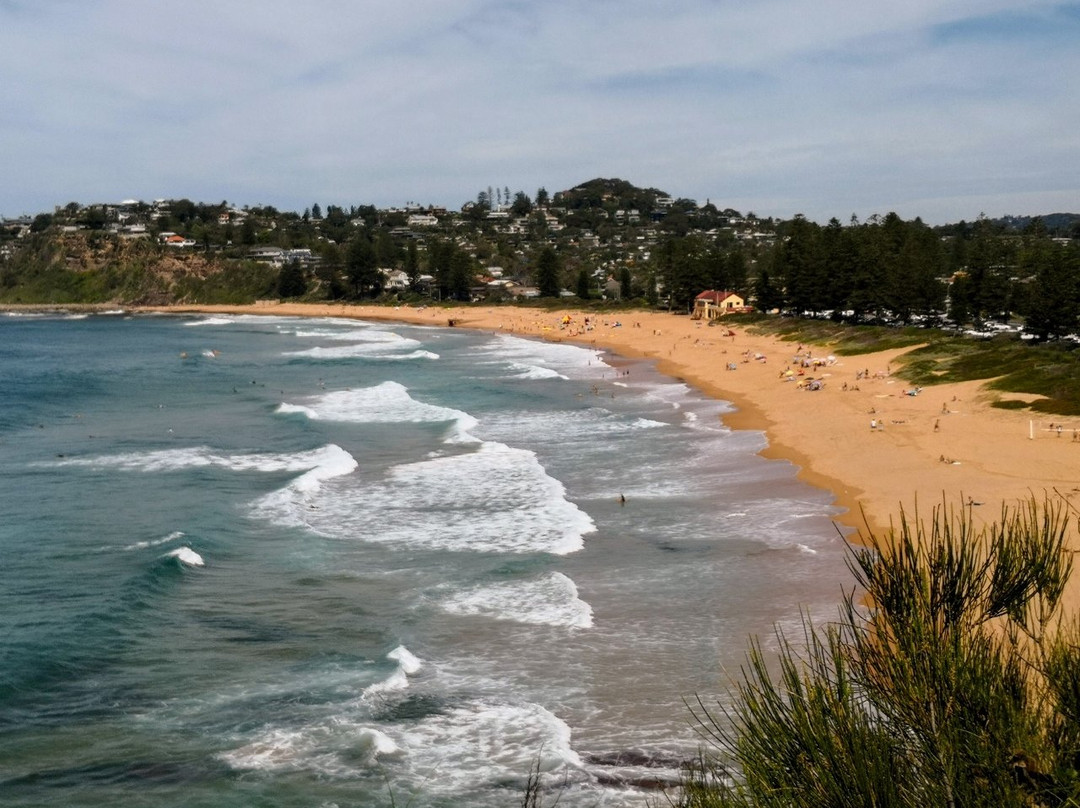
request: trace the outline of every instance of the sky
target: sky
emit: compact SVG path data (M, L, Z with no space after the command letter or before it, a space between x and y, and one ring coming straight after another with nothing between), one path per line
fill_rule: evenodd
M681 198L784 219L800 213L819 222L889 213L939 224L986 216L1080 212L1080 2L976 0L355 0L163 3L144 0L0 0L0 217L33 214L66 204L180 198L300 211L313 205L438 205L456 209L488 187L555 193L596 177L619 178Z

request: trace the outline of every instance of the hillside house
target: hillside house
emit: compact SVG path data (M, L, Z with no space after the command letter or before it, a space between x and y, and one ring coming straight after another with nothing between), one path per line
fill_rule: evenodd
M726 314L748 312L752 308L747 306L744 298L733 292L725 291L708 290L701 293L695 298L692 319L714 320Z

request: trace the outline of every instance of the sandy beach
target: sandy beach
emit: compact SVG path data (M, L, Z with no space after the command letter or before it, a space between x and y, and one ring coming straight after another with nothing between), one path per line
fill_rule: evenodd
M862 531L885 529L901 510L925 512L939 504L968 508L979 523L1000 517L1001 505L1056 492L1080 505L1080 424L1078 420L991 408L990 402L1002 395L979 381L936 385L911 396L908 384L891 374L894 361L905 349L848 357L811 345L799 345L720 324L712 325L668 313L631 312L610 316L569 310L553 312L511 307L469 308L283 304L171 307L170 311L350 317L438 326L453 325L592 346L628 357L654 359L659 370L712 396L733 402L739 410L723 418L733 428L764 430L769 441L766 456L787 459L799 467L801 479L831 492L846 511L838 520ZM1080 576L1075 575L1071 603L1079 603ZM808 377L821 381L820 389L809 390Z

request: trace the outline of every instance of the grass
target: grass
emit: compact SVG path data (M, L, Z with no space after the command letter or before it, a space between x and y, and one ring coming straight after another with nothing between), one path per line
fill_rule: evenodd
M1080 415L1080 351L1066 344L1040 345L1027 345L1015 340L1006 341L972 342L954 338L950 341L935 342L915 350L903 357L900 376L914 384L927 386L943 382L974 380L989 380L988 387L996 391L1032 394L1046 397L1029 403L1012 401L997 402L996 406L1007 409L1030 409L1037 412L1060 415Z
M864 354L893 349L911 347L925 343L933 335L942 333L933 330L910 328L901 329L881 326L849 326L825 320L768 317L764 315L732 316L731 322L745 324L752 333L769 334L791 342L814 343L850 355Z
M907 347L913 349L893 361L893 374L914 385L922 386L984 379L991 390L1036 395L1044 397L1031 403L1012 400L995 402L994 406L1004 409L1024 410L1057 415L1080 415L1080 349L1071 343L1029 344L1007 335L988 340L976 340L934 329L847 326L826 321L758 317L746 320L746 326L754 333L775 335L788 341L812 343L849 356Z

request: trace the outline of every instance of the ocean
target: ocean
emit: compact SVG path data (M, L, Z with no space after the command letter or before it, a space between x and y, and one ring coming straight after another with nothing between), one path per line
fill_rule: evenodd
M831 495L798 482L791 463L761 458L762 432L729 430L720 419L731 407L658 374L652 366L579 347L466 330L330 319L113 314L0 315L0 804L7 806L519 806L530 770L542 773L546 805L643 806L658 795L632 784L671 778L700 745L686 700L725 703L752 634L771 647L775 625L799 637L801 609L829 620L849 583Z

